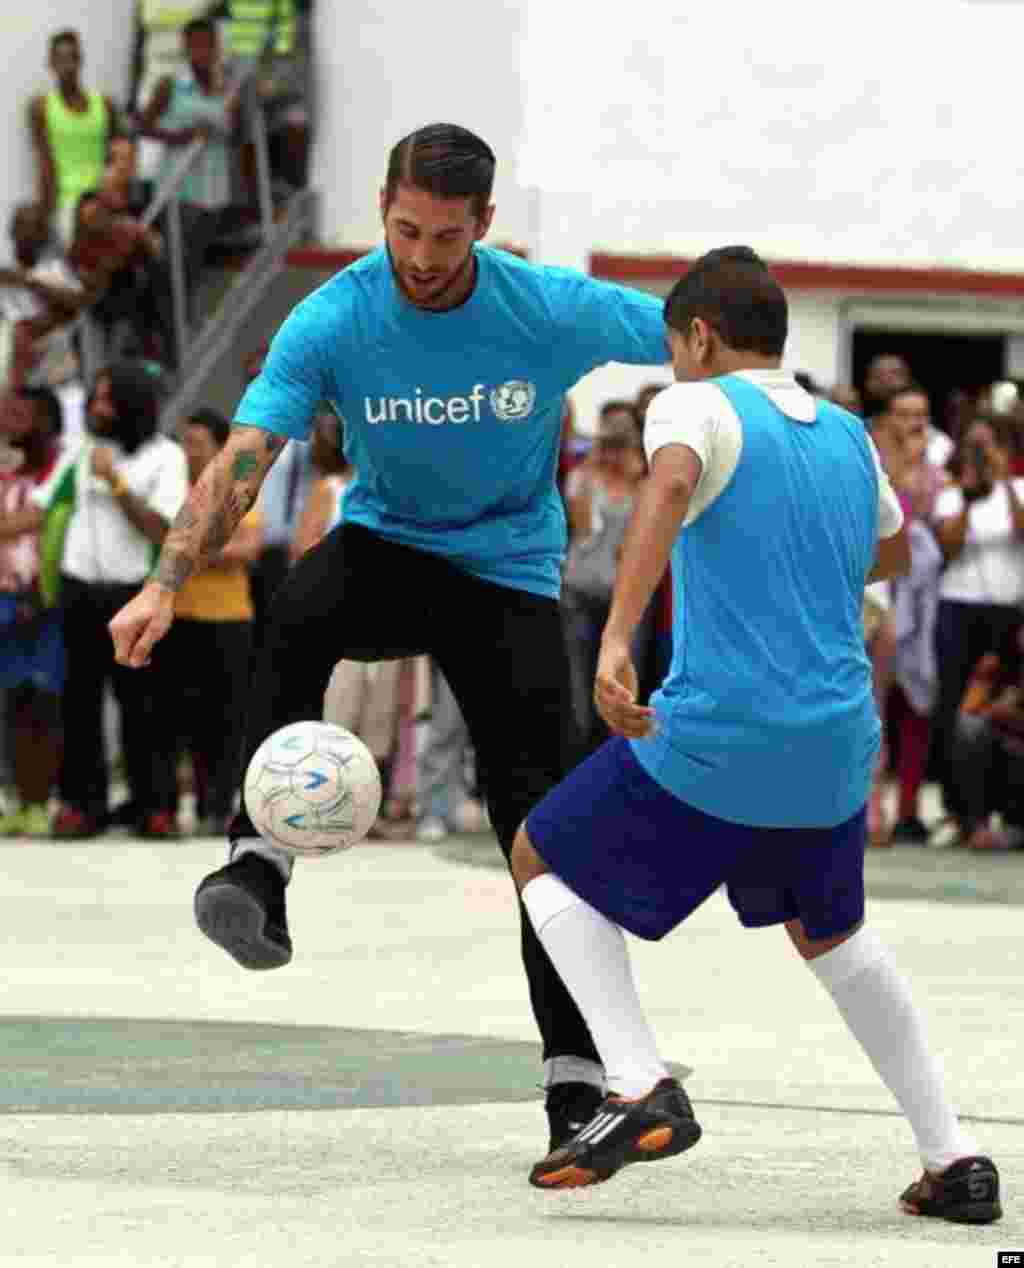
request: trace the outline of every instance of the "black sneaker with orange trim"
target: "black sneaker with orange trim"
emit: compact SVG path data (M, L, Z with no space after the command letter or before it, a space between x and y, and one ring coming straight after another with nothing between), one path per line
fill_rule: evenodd
M552 1153L564 1145L592 1119L605 1099L605 1093L593 1084L575 1081L554 1084L546 1091L545 1106L549 1124L549 1153Z
M698 1142L701 1132L687 1094L675 1078L663 1078L644 1096L631 1101L612 1094L605 1098L590 1121L561 1147L554 1150L532 1168L529 1179L532 1186L544 1189L576 1188L603 1182L625 1166L635 1162L660 1160L682 1153Z
M999 1177L995 1164L986 1156L972 1156L958 1160L939 1174L926 1173L900 1195L900 1206L909 1214L942 1218L952 1222L978 1224L993 1223L1002 1217Z

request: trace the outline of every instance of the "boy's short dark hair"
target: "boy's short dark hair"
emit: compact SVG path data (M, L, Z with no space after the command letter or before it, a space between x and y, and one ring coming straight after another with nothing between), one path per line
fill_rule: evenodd
M58 46L64 43L73 43L77 48L81 49L81 41L79 33L74 29L66 28L57 32L50 37L49 46L50 56L54 53Z
M664 316L666 324L684 334L693 318L701 318L714 328L728 347L737 351L751 351L767 357L782 356L788 332L788 305L783 291L759 256L749 246L730 246L713 250L702 256L674 286L665 301Z
M457 124L437 123L418 129L400 140L390 151L385 186L385 206L390 206L400 183L446 199L472 198L475 216L482 218L490 202L496 165L494 151L478 136Z
M187 424L205 428L213 438L218 448L223 448L230 435L231 426L227 418L215 410L203 407L188 415L185 420Z

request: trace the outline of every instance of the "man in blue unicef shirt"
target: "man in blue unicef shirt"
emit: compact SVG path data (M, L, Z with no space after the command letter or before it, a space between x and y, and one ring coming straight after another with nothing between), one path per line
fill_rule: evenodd
M246 762L267 735L292 722L319 717L330 670L342 658L372 661L427 653L434 657L455 693L471 731L493 824L506 858L522 818L564 774L569 712L569 672L557 602L567 528L555 480L564 394L588 371L608 361L652 365L666 360L661 301L560 268L535 266L480 244L492 224L495 157L487 143L461 127L441 123L417 130L393 147L380 200L386 242L302 301L279 329L262 372L239 404L230 440L199 481L167 537L155 576L110 624L119 662L140 667L171 624L175 593L209 553L223 546L255 499L265 474L288 438L306 439L318 405L327 398L345 421L345 451L356 472L339 526L297 563L271 606L248 700ZM195 910L201 930L248 968L273 969L292 958L283 901L293 859L260 839L244 810L230 825L230 862L201 882ZM542 1039L552 1145L562 1142L601 1100L605 1077L589 1031L527 920L522 920L523 954L530 995Z

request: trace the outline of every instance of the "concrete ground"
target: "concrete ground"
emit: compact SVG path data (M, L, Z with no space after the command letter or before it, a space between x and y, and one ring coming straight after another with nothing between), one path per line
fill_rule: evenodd
M896 1207L896 1195L919 1171L909 1131L822 991L778 931L742 932L719 894L660 947L633 942L637 976L667 1057L693 1069L686 1081L706 1134L694 1151L659 1166L629 1169L604 1187L568 1193L538 1194L524 1178L545 1141L532 1021L519 968L515 907L510 883L479 840L455 850L373 844L298 868L289 898L296 957L283 971L248 974L200 936L191 922L191 890L222 855L216 842L149 845L110 837L83 845L0 843L5 880L0 1101L0 1265L299 1267L310 1265L627 1267L659 1251L686 1265L994 1265L997 1249L1024 1249L1024 1090L1020 856L978 860L926 851L872 851L870 918L912 978L963 1113L1003 1171L1005 1219L980 1230L906 1217Z

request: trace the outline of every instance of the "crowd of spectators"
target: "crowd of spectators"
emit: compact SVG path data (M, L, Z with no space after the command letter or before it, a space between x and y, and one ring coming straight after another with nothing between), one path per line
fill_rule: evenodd
M934 421L927 386L918 384L904 359L889 354L871 362L859 401L848 386L831 394L847 408L860 405L886 471L900 498L911 529L912 574L870 589L865 599L865 623L886 739L871 807L872 840L875 845L959 844L974 849L1008 849L1024 845L1024 825L1015 764L1024 748L1024 703L1021 698L1024 539L1024 403L1013 383L954 394L940 428ZM942 816L929 826L923 821L921 790L927 779L940 788ZM897 781L895 816L889 815L884 785L891 776Z
M193 794L192 822L200 833L220 834L234 809L248 664L267 601L293 562L337 523L352 474L342 455L342 421L328 412L318 419L310 445L289 442L272 470L257 506L224 549L178 595L177 622L143 674L116 666L105 624L148 573L169 524L228 433L228 420L205 408L181 418L175 439L158 431L162 379L149 362L138 360L107 365L91 385L85 431L63 440L61 403L47 387L16 386L0 399L0 683L7 692L5 749L15 796L0 833L85 838L122 825L153 839L180 835L183 787ZM1024 633L1024 406L1012 384L961 397L948 430L933 423L929 396L898 357L873 362L860 393L846 386L827 395L860 411L910 523L912 573L865 593L865 630L885 739L869 816L873 845L955 843L977 850L1024 846ZM469 734L451 690L435 664L421 658L373 665L340 660L326 689L324 716L361 734L381 768L387 794L376 835L415 835L428 842L486 823ZM567 402L558 473L570 530L562 605L570 657L576 761L606 737L591 694L597 644L607 613L626 524L646 476L642 414L662 385L651 384L634 399L607 401L591 434L578 431ZM662 679L670 656L671 586L665 577L633 649L645 699ZM119 740L103 746L105 693L117 703ZM111 765L121 753L126 799L112 805ZM921 809L925 784L938 790L942 814ZM265 345L246 359L246 377L259 373Z

